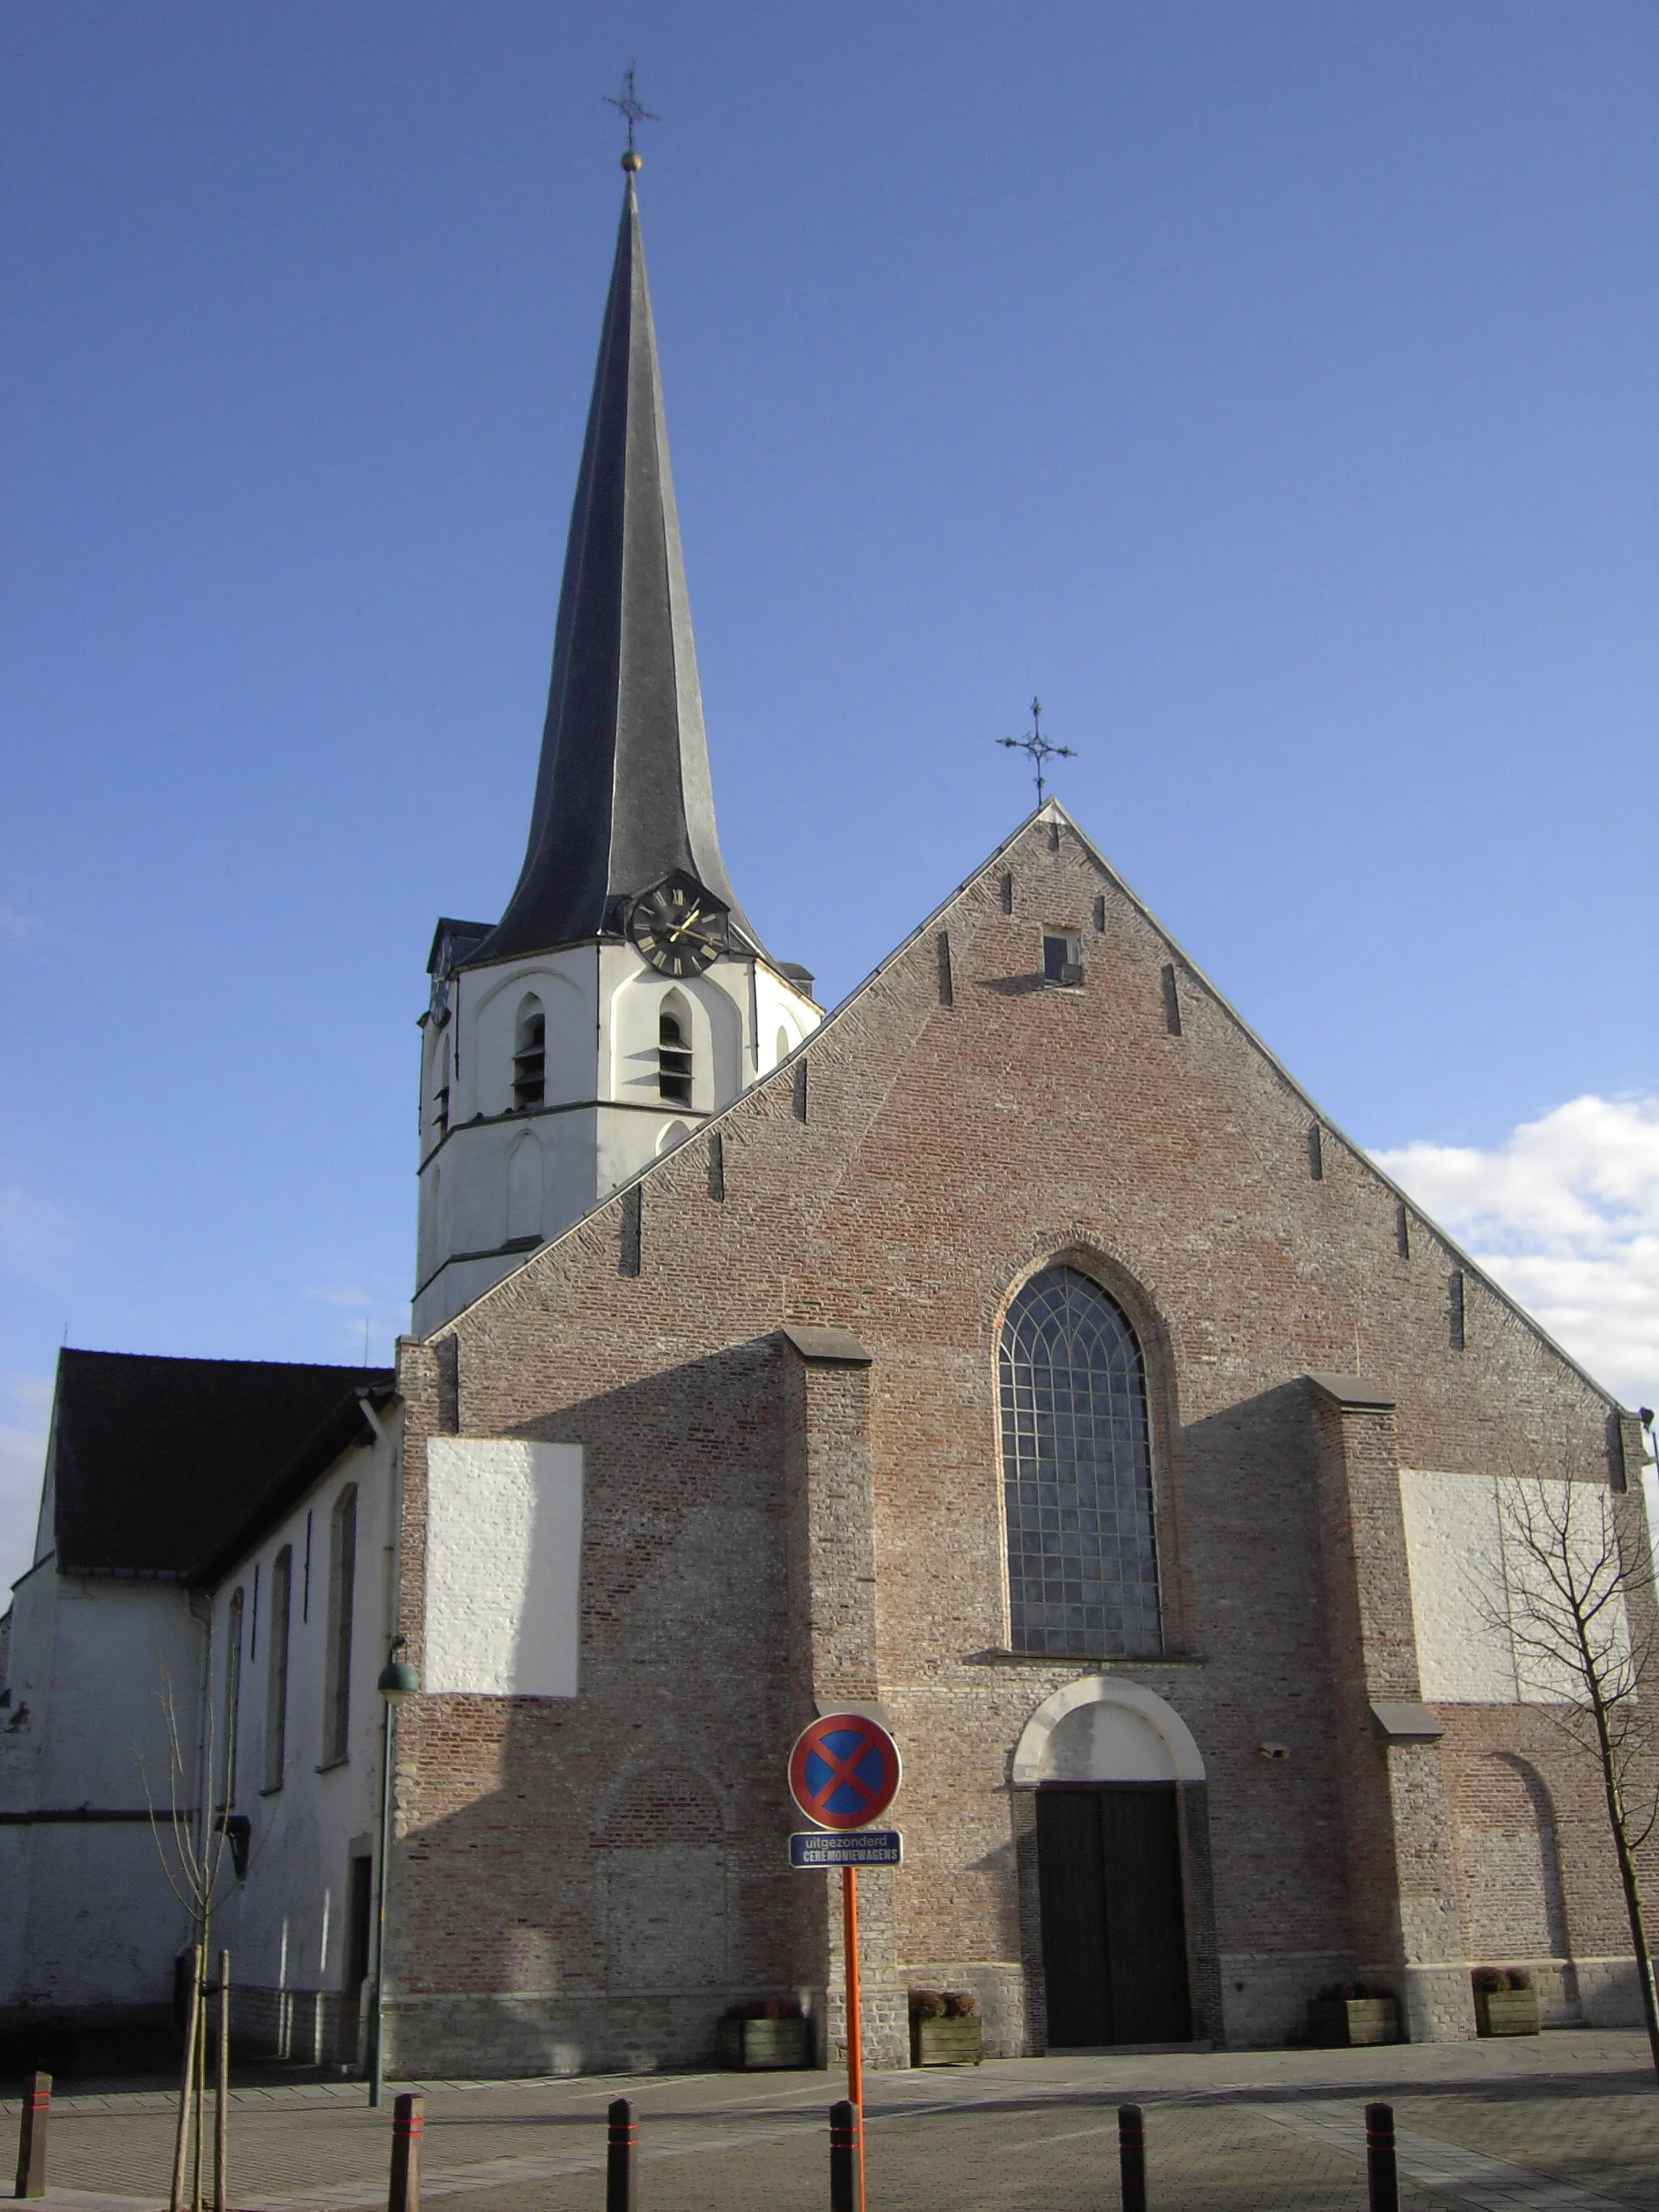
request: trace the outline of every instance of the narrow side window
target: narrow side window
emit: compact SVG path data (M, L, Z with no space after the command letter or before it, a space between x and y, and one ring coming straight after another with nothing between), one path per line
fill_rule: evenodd
M328 1632L325 1696L324 1765L337 1764L348 1757L357 1514L356 1486L348 1485L337 1501L331 1518Z
M264 1788L268 1791L282 1788L285 1767L289 1654L293 1562L292 1546L283 1546L274 1560L270 1583Z
M237 1741L239 1733L245 1602L245 1592L240 1586L233 1594L227 1610L225 1665L222 1706L222 1736L221 1765L223 1782L221 1803L227 1812L235 1807L237 1784Z

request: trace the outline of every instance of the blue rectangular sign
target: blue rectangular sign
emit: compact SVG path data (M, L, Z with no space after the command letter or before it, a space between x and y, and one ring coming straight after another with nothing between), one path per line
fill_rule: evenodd
M887 1866L902 1864L902 1835L896 1830L870 1829L836 1832L817 1831L792 1832L789 1839L791 1867L798 1869L847 1866Z

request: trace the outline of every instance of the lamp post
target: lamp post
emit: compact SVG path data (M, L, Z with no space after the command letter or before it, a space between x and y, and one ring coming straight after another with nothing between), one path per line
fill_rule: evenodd
M377 1910L374 1960L374 1983L370 2032L371 2051L369 2105L376 2108L381 2104L384 2076L384 2018L385 1951L388 1863L392 1826L393 1725L395 1709L420 1691L419 1675L412 1663L397 1656L408 1644L401 1633L391 1638L386 1663L378 1677L377 1688L383 1702L381 1801L377 1876Z

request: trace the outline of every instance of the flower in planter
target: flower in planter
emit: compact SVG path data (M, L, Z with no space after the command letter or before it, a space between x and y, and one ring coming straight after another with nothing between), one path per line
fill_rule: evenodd
M908 1992L909 2010L912 2020L920 2021L945 2017L947 2011L947 2000L944 1994L932 1990L918 1990Z
M1480 1967L1473 1971L1472 1982L1474 1989L1480 1993L1489 1994L1503 1990L1510 1986L1509 1977L1503 1968Z
M1512 1990L1522 1991L1530 1990L1532 1986L1531 1976L1525 1969L1511 1969L1506 1976L1507 1986Z
M943 1992L944 2016L953 2019L963 2019L974 2017L978 2008L976 1995L971 1991L958 1990Z

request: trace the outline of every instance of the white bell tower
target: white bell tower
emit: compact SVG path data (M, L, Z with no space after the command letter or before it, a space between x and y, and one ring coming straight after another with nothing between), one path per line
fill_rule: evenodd
M683 1140L794 1048L821 1018L805 969L771 959L736 901L720 852L633 175L630 168L567 550L546 722L525 866L499 924L440 921L428 963L433 990L422 1030L416 1334L428 1334L674 1143Z

